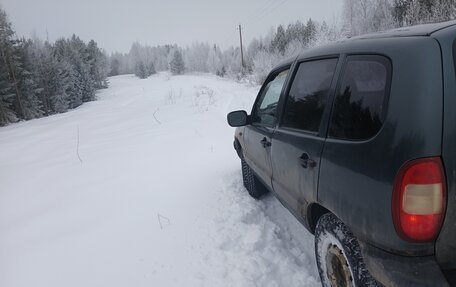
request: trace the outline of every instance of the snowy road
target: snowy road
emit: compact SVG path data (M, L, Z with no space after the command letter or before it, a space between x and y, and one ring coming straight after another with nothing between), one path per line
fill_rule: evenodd
M0 286L15 287L184 286L319 286L313 251L313 238L271 195L261 202L250 199L242 185L239 160L232 147L233 130L226 125L226 112L236 109L249 109L258 89L211 76L170 76L161 73L143 81L131 76L121 76L110 79L110 88L99 93L99 100L85 105L68 113L0 128Z

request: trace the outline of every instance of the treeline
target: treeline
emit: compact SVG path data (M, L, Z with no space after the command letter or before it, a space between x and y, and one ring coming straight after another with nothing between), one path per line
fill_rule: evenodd
M131 48L129 53L113 53L110 57L110 65L111 69L109 75L112 76L123 74L134 74L140 78L145 78L159 71L170 71L174 74L181 74L185 72L208 72L216 74L220 76L225 76L227 72L235 71L239 70L239 63L235 61L240 58L239 49L231 48L222 52L220 48L216 45L210 45L206 43L196 43L189 47L183 48L176 45L150 46L134 43Z
M109 71L109 63L107 57L94 41L85 43L75 35L69 39L60 39L54 43L44 42L38 39L16 39L15 34L5 12L0 9L0 54L1 58L0 71L0 126L13 122L32 119L57 113L62 113L79 106L85 102L94 100L96 90L107 87L107 75Z
M305 22L297 21L286 26L281 25L272 30L264 37L253 39L244 51L244 67L242 67L240 49L232 47L223 51L216 45L210 45L206 43L197 43L185 48L172 45L154 47L146 46L135 43L128 54L115 53L111 57L111 75L135 73L141 78L146 78L157 71L169 70L177 74L185 72L207 72L239 79L248 77L259 83L263 81L273 66L282 60L296 55L306 49L342 39L368 33L395 28L425 23L447 21L456 18L456 1L452 0L344 0L342 13L340 17L335 17L330 23L324 22L318 22L310 19Z
M275 62L277 58L289 54L290 50L294 52L303 47L309 47L315 44L318 34L316 22L310 20L305 24L299 22L289 25L286 30L280 25L276 33L272 32L264 38L254 39L245 51L245 63L243 68L241 64L241 54L239 48L231 47L223 51L219 46L206 43L195 43L185 48L174 45L157 46L153 47L136 43L132 45L129 54L115 53L110 56L110 76L125 74L134 74L143 79L159 71L170 71L174 74L181 74L185 72L195 72L212 73L222 77L227 75L231 77L241 78L256 71L254 67L261 67L271 61ZM271 59L263 54L275 53L277 51L279 55L275 56ZM294 45L287 45L290 41Z

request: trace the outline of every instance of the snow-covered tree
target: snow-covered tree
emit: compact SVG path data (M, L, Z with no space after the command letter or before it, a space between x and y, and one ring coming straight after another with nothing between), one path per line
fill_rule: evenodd
M175 75L183 74L185 70L185 67L183 57L181 52L177 49L172 53L171 61L170 59L169 65L170 71Z
M313 46L317 40L317 32L318 34L317 27L317 23L311 19L309 19L306 24L304 28L303 38L301 39L301 43L306 47Z
M91 41L87 44L75 36L68 39L61 39L52 44L48 42L44 43L38 39L17 39L5 12L0 7L0 63L0 113L0 126L20 120L27 120L55 113L63 112L80 105L84 102L93 100L95 96L95 89L106 87L107 83L106 79L108 70L108 64L106 55L97 45L95 41Z
M116 76L120 74L120 60L114 57L111 57L110 66L110 70L108 75L111 76Z
M286 47L288 43L287 41L287 37L285 31L285 30L282 25L279 25L277 29L277 31L273 40L271 44L271 48L275 51L280 53L283 55L285 52Z
M254 65L253 68L253 73L255 77L256 82L260 84L264 82L267 76L270 72L273 67L279 63L281 59L281 55L278 53L270 53L266 51L260 51L255 57L253 60Z
M414 25L426 22L428 20L429 16L429 15L426 10L422 9L421 1L417 0L412 0L408 2L407 8L405 14L405 21L406 25Z
M219 47L216 46L218 45L214 45L212 49L210 50L208 55L206 64L208 71L212 73L223 77L224 75L223 69L224 69L222 62L222 54Z
M42 105L38 97L42 89L38 85L37 80L32 73L35 59L31 58L28 52L28 48L31 44L31 42L24 39L19 41L16 50L17 59L19 60L16 64L16 76L18 83L18 88L22 97L23 109L23 119L27 120L37 118L43 116Z
M344 0L343 9L343 24L345 36L355 36L387 29L393 28L396 24L393 16L395 11L394 9L393 0Z
M184 53L185 63L185 67L187 71L194 72L209 72L207 64L209 58L209 54L211 50L209 44L205 43L195 43L191 46L186 48Z
M141 61L141 60L137 62L135 66L135 75L141 79L146 79L148 77L148 73L145 65L143 61Z
M0 53L2 65L5 70L8 80L3 88L13 92L15 97L8 96L2 99L6 101L5 106L9 106L13 112L18 118L23 119L25 118L23 102L21 91L19 85L19 79L17 77L17 69L20 64L20 60L17 54L17 47L18 41L13 38L14 32L6 14L3 10L0 10ZM8 117L10 121L16 117Z
M439 22L451 20L456 18L456 1L452 0L435 0L435 1L432 6L431 11L432 22Z
M87 57L88 57L87 61L89 65L90 75L94 83L94 87L97 89L107 88L107 76L109 72L108 59L105 53L100 49L98 47L97 43L92 39L87 46Z

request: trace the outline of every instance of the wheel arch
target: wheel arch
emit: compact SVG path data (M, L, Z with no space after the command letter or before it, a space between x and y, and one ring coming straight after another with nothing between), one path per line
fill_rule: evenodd
M234 148L236 151L239 157L239 158L243 159L243 148L238 138L236 137L235 136L234 144Z
M307 219L309 228L311 233L314 234L318 221L321 217L322 216L327 213L331 213L330 211L318 203L313 203L308 206L307 213Z

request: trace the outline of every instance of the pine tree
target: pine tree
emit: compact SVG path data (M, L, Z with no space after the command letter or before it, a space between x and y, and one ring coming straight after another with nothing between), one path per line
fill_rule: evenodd
M16 65L16 75L18 83L18 87L22 96L24 119L28 120L40 117L43 115L42 107L42 103L39 99L39 94L42 90L38 85L34 76L32 72L34 63L34 59L31 59L28 53L28 49L31 44L24 39L20 41L16 49L17 56L19 60Z
M315 22L311 19L309 19L305 27L304 34L304 44L307 46L313 46L313 45L317 39L317 28Z
M406 25L414 25L422 23L424 23L423 15L424 15L426 11L422 11L424 10L422 6L421 1L417 0L410 0L408 4L405 15L405 19Z
M120 74L120 63L119 59L112 57L111 56L110 69L109 76L116 76Z
M172 58L169 65L170 71L175 75L183 74L185 69L185 67L182 54L179 50L175 50L173 54Z
M398 26L404 26L405 24L405 17L408 5L409 0L394 0L393 9L393 15L394 19Z
M60 39L53 44L43 43L37 39L31 40L18 40L14 38L14 33L4 11L0 9L0 126L23 119L27 120L55 113L65 112L70 108L74 108L95 98L95 90L107 86L106 80L108 68L107 56L97 45L95 41L91 41L87 44L75 36L69 39Z
M147 73L149 77L150 76L156 73L155 66L153 62L151 61L150 61L146 68L147 69Z
M9 76L5 66L0 64L0 126L3 126L7 124L16 120L16 117L13 112L11 103L11 99L15 96L13 91L9 82Z
M279 25L275 36L271 44L273 51L276 51L282 54L282 56L285 52L286 47L288 43L287 42L287 38L285 32L285 31L282 25Z
M87 59L89 65L90 75L94 83L94 87L98 89L107 88L107 82L106 80L108 72L108 60L106 55L98 47L97 43L93 39L88 43L87 47L88 61Z
M135 75L141 79L146 79L148 77L148 73L145 65L143 61L138 61L135 66Z
M16 69L19 64L19 60L16 54L16 50L17 41L13 39L14 31L12 30L10 22L8 20L6 13L2 10L0 10L0 55L2 63L6 70L8 77L8 81L9 85L15 93L15 98L9 97L8 98L11 102L8 103L14 111L18 118L24 119L24 112L22 98L18 84L17 73Z
M454 14L456 6L456 1L452 0L435 0L435 1L432 6L431 11L432 18L432 22L441 22L450 20L455 19L456 14L455 16Z
M3 57L0 60L2 60L0 64L0 126L5 125L12 121L15 117L11 109L12 98L14 94L10 81L9 71L3 61ZM9 28L7 21L6 15L1 9L0 11L0 49L2 49L2 56L5 48L7 38L10 37L12 31ZM14 117L12 120L12 116Z
M72 76L73 71L67 62L60 62L53 56L46 58L46 68L49 72L48 84L47 88L50 107L54 113L62 113L68 111L71 107L71 93L74 88L74 80Z

